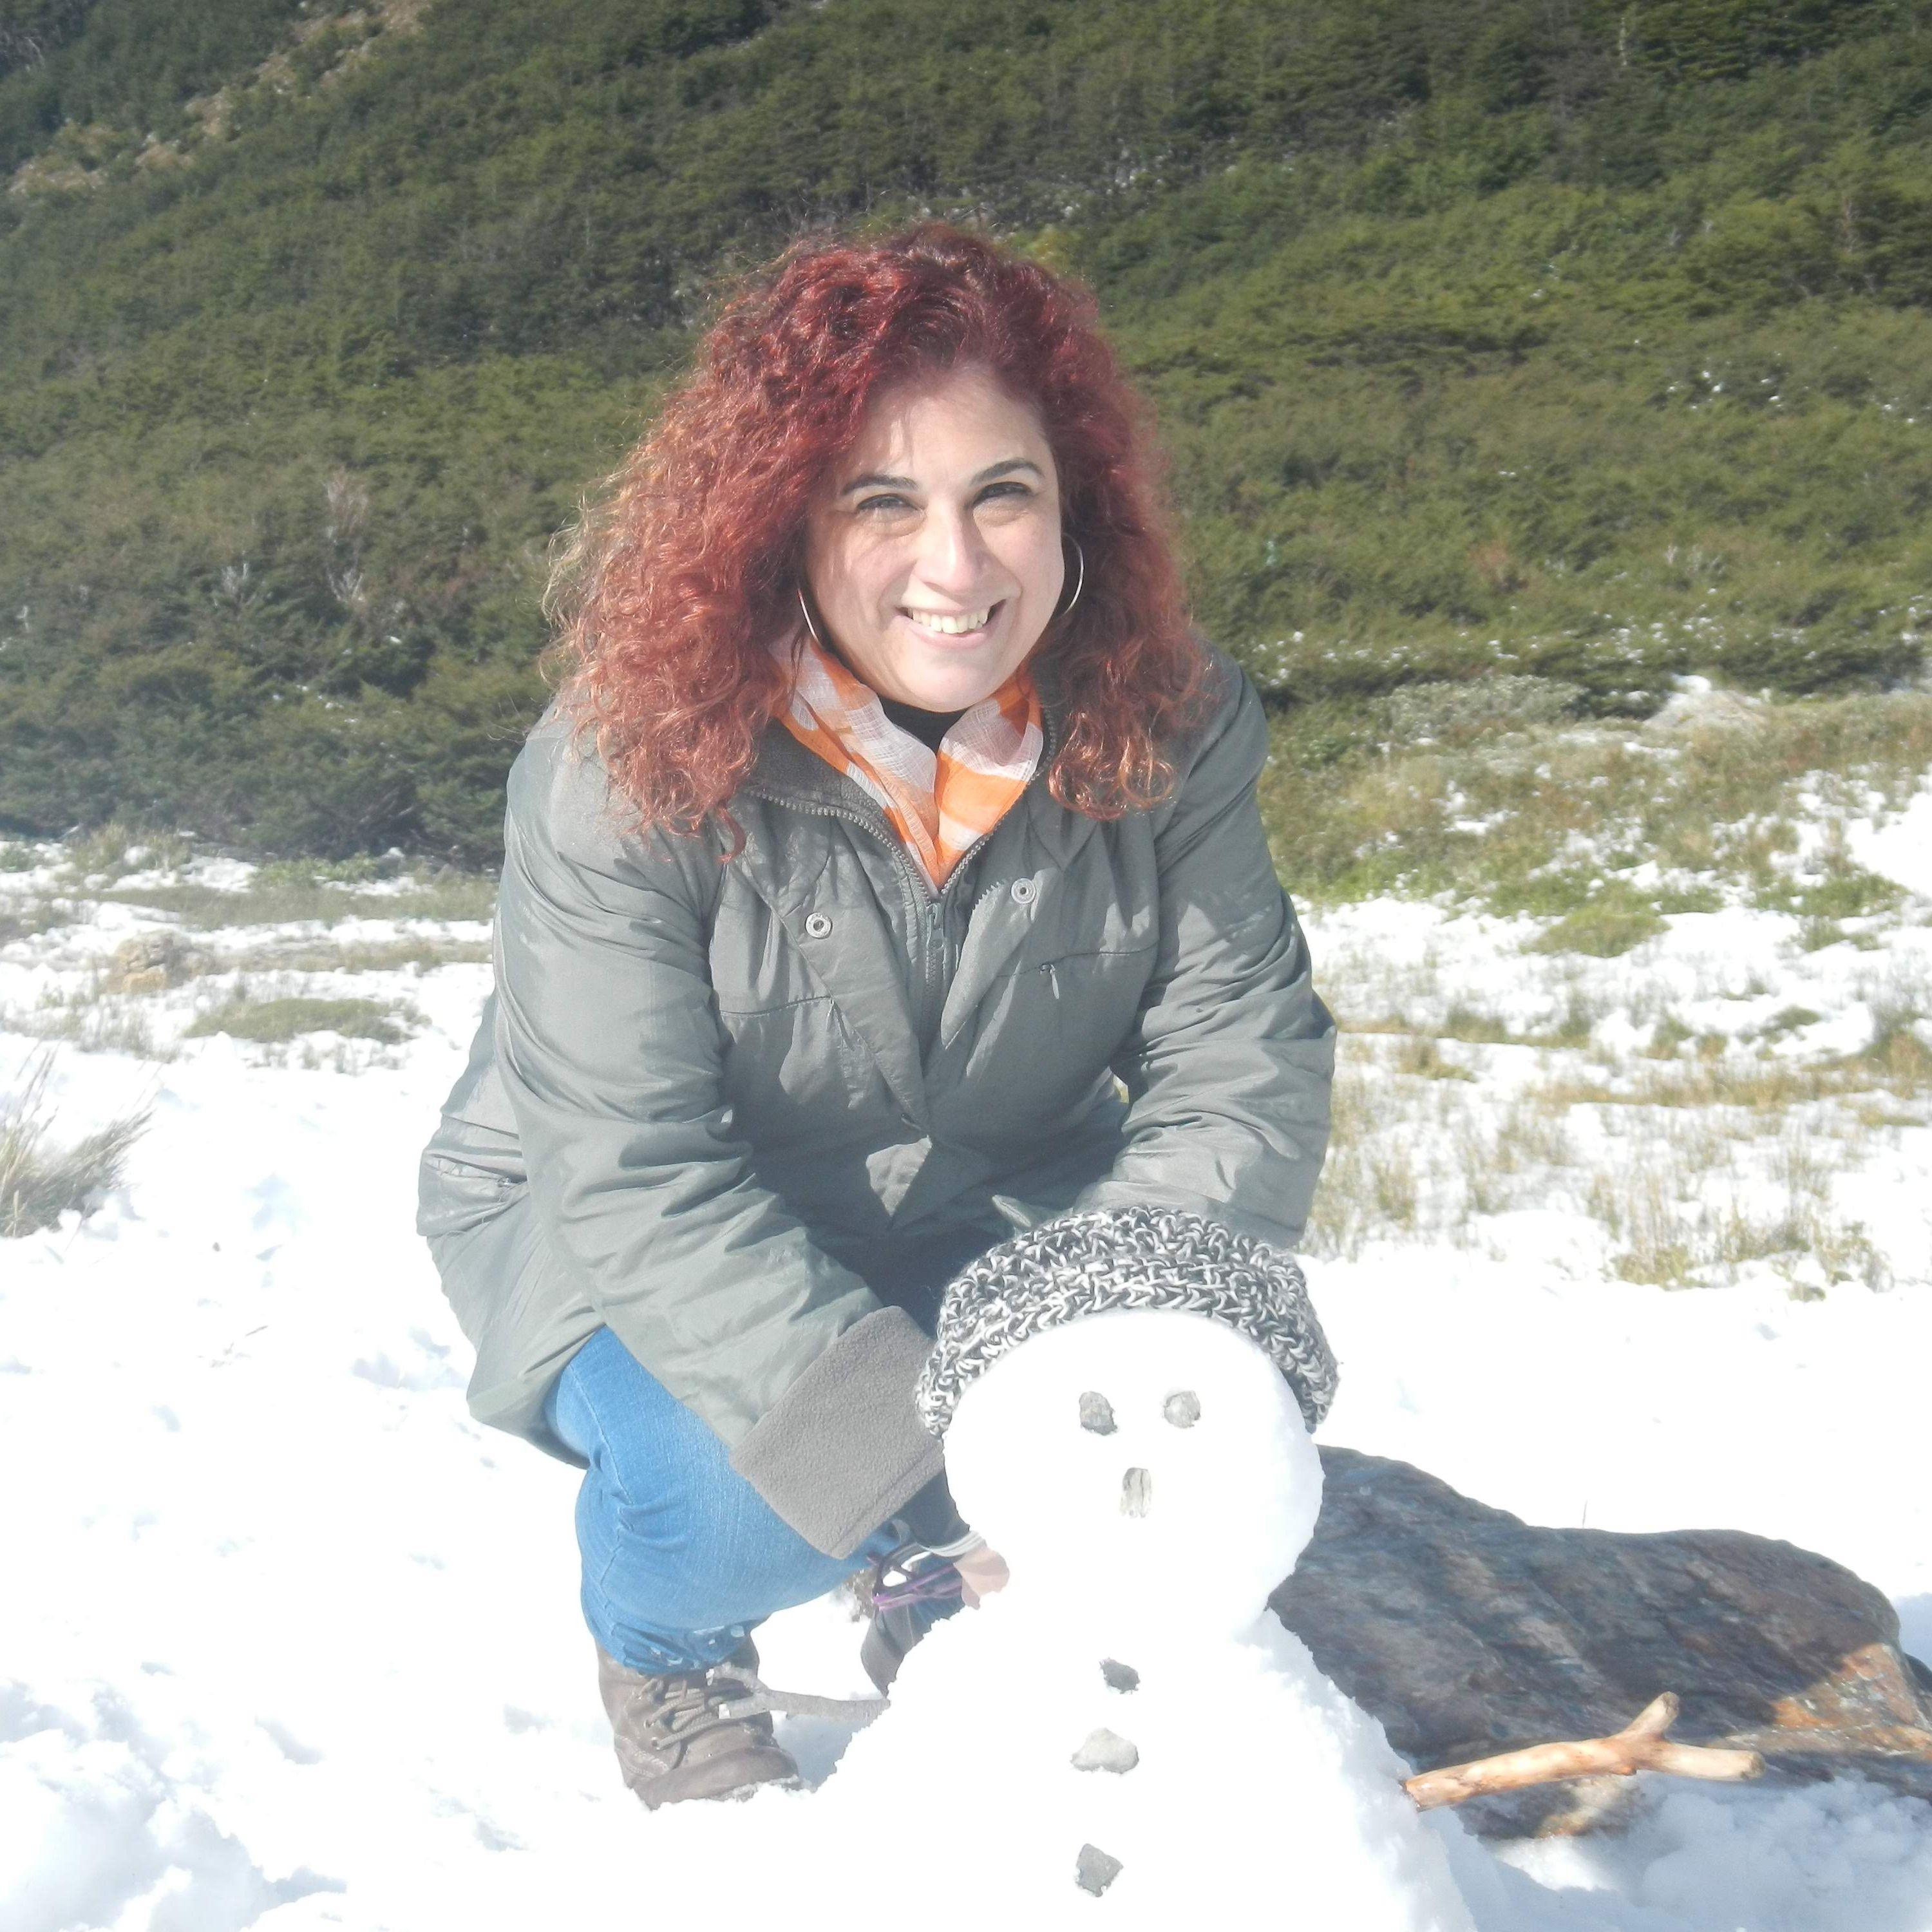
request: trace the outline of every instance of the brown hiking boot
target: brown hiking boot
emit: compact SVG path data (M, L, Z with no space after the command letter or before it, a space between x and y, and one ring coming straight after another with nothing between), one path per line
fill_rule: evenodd
M599 1687L613 1729L614 1747L626 1782L649 1809L681 1800L746 1795L759 1784L798 1781L798 1767L775 1740L770 1716L727 1717L721 1708L753 1695L756 1690L757 1652L748 1642L732 1658L707 1670L658 1675L632 1671L598 1646Z

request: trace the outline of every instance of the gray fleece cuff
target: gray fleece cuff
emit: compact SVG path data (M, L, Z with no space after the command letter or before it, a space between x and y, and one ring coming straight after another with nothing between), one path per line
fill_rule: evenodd
M737 1445L730 1462L782 1519L815 1547L834 1556L848 1556L942 1470L940 1445L922 1426L914 1407L913 1393L932 1345L930 1338L904 1310L887 1306L866 1316L814 1360Z

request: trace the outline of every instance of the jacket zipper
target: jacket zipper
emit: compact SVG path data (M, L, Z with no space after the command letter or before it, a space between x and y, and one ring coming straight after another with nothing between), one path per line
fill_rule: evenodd
M956 881L964 876L970 864L993 836L993 830L981 835L960 856L933 901L943 910L940 922L943 970L950 964L950 941L943 914L946 898ZM1030 789L1034 778L1050 770L1057 749L1057 734L1052 718L1042 708L1041 754L1034 774L1021 796ZM1057 980L1053 983L1056 998L1059 994ZM938 1018L935 1015L935 1039L937 1036Z
M993 836L993 830L982 834L962 853L938 892L932 890L888 823L848 807L802 801L748 783L742 788L746 794L796 812L840 819L863 828L885 845L896 862L912 928L925 931L926 958L922 988L929 1002L936 997L943 1000L951 950L945 915L946 896ZM1049 769L1057 746L1052 719L1042 717L1042 749L1035 776ZM935 1038L939 1016L934 1014Z
M924 933L922 994L928 1006L943 999L950 951L945 916L946 894L993 835L984 833L962 855L938 892L934 892L892 829L856 811L836 806L796 801L747 784L746 794L800 812L840 819L866 830L885 846L896 863L910 928Z

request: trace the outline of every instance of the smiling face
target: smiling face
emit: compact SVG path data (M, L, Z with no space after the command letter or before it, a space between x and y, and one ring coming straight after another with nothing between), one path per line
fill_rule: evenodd
M945 1441L948 1480L960 1511L1010 1564L1013 1595L1049 1592L1091 1604L1136 1605L1183 1628L1233 1630L1252 1621L1308 1542L1321 1504L1322 1469L1294 1395L1268 1355L1240 1332L1204 1316L1175 1310L1111 1310L1041 1331L993 1364L965 1388Z
M838 465L807 520L805 570L818 629L865 682L884 698L935 712L964 710L995 692L1037 644L1060 598L1064 580L1058 470L1037 415L976 366L948 372L888 390L872 402L857 440Z

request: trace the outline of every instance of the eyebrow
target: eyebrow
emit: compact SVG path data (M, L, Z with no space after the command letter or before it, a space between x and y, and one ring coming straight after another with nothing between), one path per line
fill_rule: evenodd
M850 482L838 493L842 496L868 488L915 489L919 486L913 478L870 472ZM986 467L970 480L974 486L1023 469L1044 477L1040 466L1027 458L1008 458Z

